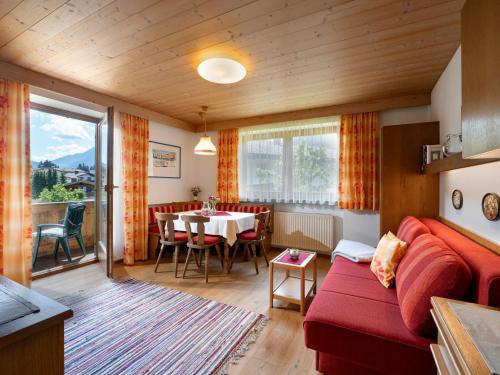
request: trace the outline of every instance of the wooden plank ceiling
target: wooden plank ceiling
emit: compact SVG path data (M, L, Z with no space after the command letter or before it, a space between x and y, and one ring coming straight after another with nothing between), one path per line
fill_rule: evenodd
M197 113L201 105L209 105L208 121L221 121L403 95L429 93L458 46L460 38L460 11L465 0L171 0L1 0L0 5L0 59L15 64L62 79L192 123L200 123ZM196 72L197 65L204 57L232 55L246 66L248 73L243 81L231 85L217 85L203 80Z

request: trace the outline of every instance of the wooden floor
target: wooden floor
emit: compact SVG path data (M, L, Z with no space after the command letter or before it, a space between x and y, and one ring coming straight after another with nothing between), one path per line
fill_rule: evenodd
M115 277L131 277L152 282L162 286L176 289L210 299L245 308L266 315L269 319L269 323L245 356L237 364L230 367L229 374L316 374L314 361L315 353L305 347L302 326L303 318L295 305L287 305L275 300L275 308L269 310L268 297L268 269L262 258L259 263L259 275L255 274L253 262L244 262L241 258L236 262L230 275L217 274L221 269L214 256L211 260L209 282L205 284L201 274L196 271L193 265L187 275L194 278L174 278L170 253L157 273L153 272L154 266L152 262L148 262L129 267L118 264L115 269ZM34 281L32 285L33 289L47 296L55 298L89 288L102 289L107 287L110 282L105 276L99 263L86 266ZM330 265L329 257L318 256L318 281L320 285ZM275 270L275 284L285 275ZM279 252L274 252L270 255L275 256Z

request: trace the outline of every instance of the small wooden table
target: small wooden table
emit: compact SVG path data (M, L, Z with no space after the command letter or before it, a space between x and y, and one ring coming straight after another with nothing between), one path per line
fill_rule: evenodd
M269 262L269 290L270 308L273 308L273 300L276 299L291 303L299 304L301 314L305 316L306 306L306 302L311 292L316 293L317 283L317 257L315 252L303 251L302 249L297 260L292 260L287 249ZM286 271L286 277L274 288L274 268L283 269ZM306 279L306 270L312 266L312 279ZM290 275L290 271L298 271L299 276L294 276Z
M466 302L437 297L431 297L432 307L431 313L438 329L438 339L437 344L431 344L431 350L438 370L438 374L472 374L470 375L492 374L493 372L489 367L485 359L485 355L476 344L484 340L483 334L479 336L466 328L462 323L461 319L467 318L465 321L467 325L471 318L474 323L480 321L483 330L497 332L500 322L500 309ZM460 308L462 316L457 315L456 308ZM487 317L482 313L488 313Z

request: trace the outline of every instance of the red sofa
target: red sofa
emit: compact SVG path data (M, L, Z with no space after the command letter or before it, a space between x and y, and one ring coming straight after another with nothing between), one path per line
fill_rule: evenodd
M412 282L424 282L416 276L407 277L409 266L403 265L406 255L396 273L396 288L385 289L370 271L369 264L355 263L337 256L309 309L304 322L305 345L316 351L316 369L322 373L338 375L347 374L428 374L436 371L429 345L435 341L435 334L420 335L412 332L405 323L412 318L399 302ZM465 270L461 276L464 299L491 306L500 306L500 257L438 221L434 219L417 219L409 216L403 220L398 231L398 237L405 240L413 253L427 251L426 246L433 246L432 255L439 256L441 251L447 256L453 256L460 266ZM430 301L414 306L423 315L428 314L430 306ZM421 260L422 267L433 268L436 260ZM427 332L435 331L435 327L427 321ZM441 281L447 284L448 276Z

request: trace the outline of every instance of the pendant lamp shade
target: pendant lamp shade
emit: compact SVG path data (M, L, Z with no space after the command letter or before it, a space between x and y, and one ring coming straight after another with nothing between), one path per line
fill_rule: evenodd
M205 105L202 109L202 112L198 112L200 116L204 122L204 130L205 130L204 134L200 139L198 143L194 149L194 153L198 155L216 155L216 149L215 145L211 142L211 137L206 134L206 120L205 115L208 108Z

